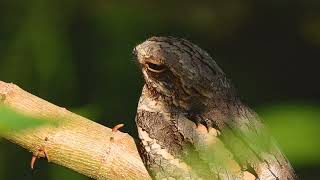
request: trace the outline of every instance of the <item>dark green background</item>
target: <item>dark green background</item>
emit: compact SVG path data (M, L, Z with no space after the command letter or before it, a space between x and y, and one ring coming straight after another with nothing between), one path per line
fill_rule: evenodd
M111 127L118 123L125 123L124 131L136 136L134 120L137 102L144 82L131 54L132 48L150 36L158 35L183 37L190 40L209 52L233 81L244 100L254 108L262 107L267 105L293 101L317 103L320 99L319 66L317 65L320 55L320 1L277 0L261 1L254 0L192 1L118 1L96 0L91 1L77 0L30 0L26 1L12 0L0 0L0 80L14 83L26 90L42 98ZM33 173L29 169L31 154L12 144L2 140L0 144L0 179L87 179L80 175L42 160L37 164L37 168ZM316 164L296 165L295 168L302 179L315 179L320 177L317 173L320 166Z

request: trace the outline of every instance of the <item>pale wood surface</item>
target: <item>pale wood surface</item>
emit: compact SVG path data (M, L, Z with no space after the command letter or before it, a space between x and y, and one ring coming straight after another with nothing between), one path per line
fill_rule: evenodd
M55 121L54 125L48 125L26 130L22 132L12 132L2 136L6 139L21 146L30 152L37 153L38 149L44 147L47 152L49 161L66 167L85 175L97 179L151 179L142 162L139 155L133 138L129 135L120 131L113 133L111 129L94 122L48 102L29 93L23 90L16 85L7 83L0 81L0 103L10 107L12 109L24 114L36 117L45 118L46 121ZM114 141L109 141L112 136ZM41 156L45 156L42 152Z

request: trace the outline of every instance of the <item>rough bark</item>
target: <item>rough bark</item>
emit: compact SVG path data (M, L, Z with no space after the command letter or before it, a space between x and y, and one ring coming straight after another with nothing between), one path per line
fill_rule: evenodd
M0 104L3 104L18 112L31 116L43 118L47 121L53 121L55 125L47 125L25 130L21 132L9 132L2 136L6 139L21 146L34 154L44 157L43 151L39 153L39 149L45 149L49 161L66 167L92 178L99 179L151 179L140 158L133 138L129 135L120 131L114 132L109 128L103 126L90 120L75 114L65 109L52 104L29 93L23 90L14 84L10 84L0 81Z

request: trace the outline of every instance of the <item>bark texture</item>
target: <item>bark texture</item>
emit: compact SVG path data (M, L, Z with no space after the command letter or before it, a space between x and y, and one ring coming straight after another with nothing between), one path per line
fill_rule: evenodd
M55 125L50 125L42 126L32 129L28 129L21 132L11 132L3 135L5 139L21 146L29 151L44 157L43 151L39 153L39 149L45 149L50 162L64 166L94 179L151 179L143 164L137 151L135 143L132 137L125 133L119 131L114 132L109 128L103 126L90 120L75 114L65 109L52 104L29 93L23 90L14 84L10 84L0 81L0 103L5 105L18 112L31 116L43 118L48 121L53 121Z

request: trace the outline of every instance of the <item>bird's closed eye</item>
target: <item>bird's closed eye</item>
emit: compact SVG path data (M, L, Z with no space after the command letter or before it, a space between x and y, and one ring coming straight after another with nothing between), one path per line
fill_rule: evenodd
M157 64L149 62L147 62L146 65L147 69L153 72L160 73L166 70L166 66L162 64Z

